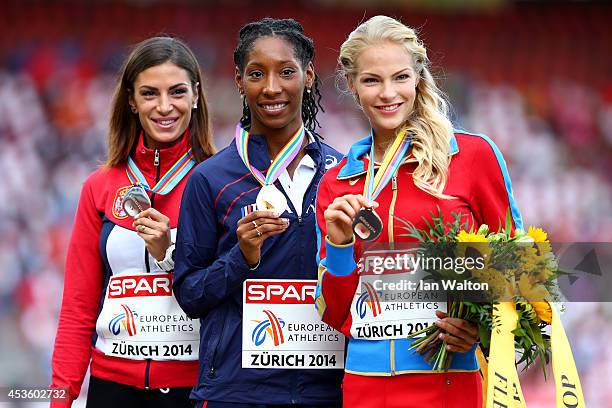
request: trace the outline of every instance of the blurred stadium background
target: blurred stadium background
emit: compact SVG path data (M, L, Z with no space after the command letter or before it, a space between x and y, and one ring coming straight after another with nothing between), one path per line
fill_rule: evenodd
M65 253L80 188L87 174L104 159L109 102L119 66L130 46L151 35L166 33L180 36L194 48L205 73L205 90L211 103L217 147L227 146L242 107L234 84L232 54L240 25L266 16L295 18L302 23L317 45L316 69L322 80L325 110L321 131L327 142L344 152L353 141L367 134L367 124L351 100L337 89L334 71L339 45L358 23L375 14L389 14L419 29L442 86L452 102L456 126L491 136L506 156L518 203L526 224L543 225L555 242L612 242L612 3L588 1L434 0L375 1L321 0L281 2L246 0L224 1L167 0L82 1L4 1L0 15L0 296L0 386L18 385L47 386L50 376L50 359L61 296ZM612 307L604 303L572 303L564 317L589 407L612 407L612 323ZM536 370L521 374L523 389L530 407L554 407L554 387Z

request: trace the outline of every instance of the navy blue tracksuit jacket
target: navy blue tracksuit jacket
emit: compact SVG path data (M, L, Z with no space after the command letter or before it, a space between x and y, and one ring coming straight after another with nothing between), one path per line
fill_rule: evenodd
M290 225L284 233L268 238L262 248L260 266L254 271L250 270L239 248L236 233L237 221L243 217L243 207L254 204L261 187L240 159L234 142L211 158L198 165L189 178L184 193L180 211L175 261L174 291L180 305L191 318L200 318L201 323L199 356L200 364L198 382L191 395L191 399L213 401L270 404L319 404L323 407L340 403L342 370L241 369L242 329L242 284L247 279L317 279L317 244L314 207L318 183L326 170L338 163L341 158L339 153L317 139L304 148L317 165L317 172L304 197L301 218L288 200L291 211L280 215L290 220ZM263 171L269 167L270 159L263 136L252 135L249 141L249 155L252 165ZM282 189L278 180L276 186Z

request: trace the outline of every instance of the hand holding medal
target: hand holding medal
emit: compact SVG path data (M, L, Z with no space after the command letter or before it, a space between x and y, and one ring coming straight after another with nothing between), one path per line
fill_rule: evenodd
M289 219L279 217L288 207L286 196L273 184L295 158L301 149L305 132L304 125L300 127L274 159L265 176L256 168L251 165L248 154L248 147L249 133L237 124L235 138L238 153L242 160L253 176L262 186L256 198L256 211L249 214L238 221L237 235L241 251L246 261L250 266L258 265L260 258L260 252L263 242L269 237L284 232L289 225Z
M173 189L189 172L197 164L191 148L178 159L153 187L151 187L133 159L129 157L127 161L126 174L132 185L123 198L123 207L125 212L134 218L133 225L137 233L145 242L146 248L153 257L159 261L165 258L166 251L172 243L171 236L170 219L165 215L151 207L151 200L148 193L163 195L170 193Z
M375 159L373 134L371 133L372 144L368 169L366 177L363 195L346 195L335 199L325 212L328 236L331 241L336 244L344 244L350 242L353 234L360 239L368 241L376 240L383 230L383 224L375 209L378 205L375 200L397 171L410 145L410 138L406 136L406 132L402 131L396 137L393 143L384 155L382 163L376 173L374 165Z
M372 141L368 171L367 171L363 195L368 203L376 199L380 193L396 173L410 145L410 138L406 137L406 131L401 131L397 135L391 147L387 149L384 155L383 160L378 170L375 175L375 146L373 132L371 133L372 137ZM383 229L383 225L382 221L376 212L370 207L364 207L356 215L353 222L353 230L356 236L363 240L370 241L377 239Z

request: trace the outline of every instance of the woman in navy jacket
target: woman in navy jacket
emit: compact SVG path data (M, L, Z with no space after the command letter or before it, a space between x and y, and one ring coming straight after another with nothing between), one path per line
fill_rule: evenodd
M236 66L236 84L243 98L244 110L241 127L252 134L242 151L235 142L195 169L186 186L181 208L177 241L174 289L179 303L189 316L201 318L200 370L198 382L191 395L199 407L262 407L278 405L335 407L340 405L341 370L241 369L242 331L242 287L245 279L317 279L314 201L318 184L326 169L336 164L341 157L334 149L322 143L315 132L320 96L317 79L313 68L314 48L312 40L304 35L302 26L293 20L266 19L243 26L234 55ZM284 146L303 128L307 129L296 155L273 185L287 203L287 211L252 211L262 186L243 161L245 151L251 166L265 173Z

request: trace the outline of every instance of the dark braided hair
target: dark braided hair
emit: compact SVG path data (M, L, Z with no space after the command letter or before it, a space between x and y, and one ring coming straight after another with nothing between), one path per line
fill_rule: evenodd
M246 24L240 29L238 44L234 52L234 61L242 75L244 71L246 61L255 41L261 37L276 36L284 37L293 47L295 55L304 70L315 57L314 41L305 35L302 25L293 19L281 19L265 18L259 21ZM320 125L316 117L319 110L325 112L321 104L320 81L316 74L310 93L306 88L303 95L301 116L305 127L314 133L316 127ZM244 129L249 129L251 124L251 114L244 98L243 100L243 115L240 121Z

